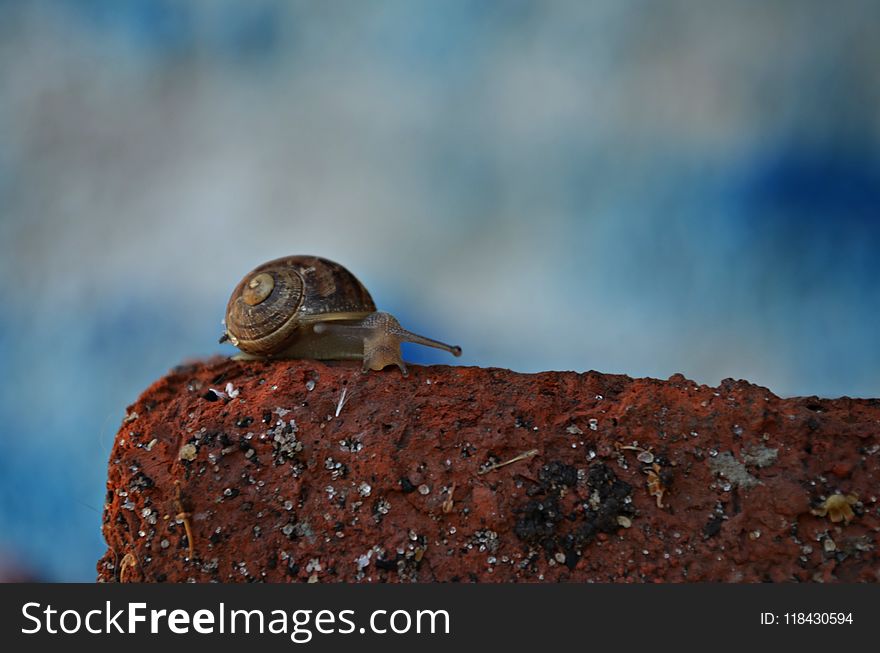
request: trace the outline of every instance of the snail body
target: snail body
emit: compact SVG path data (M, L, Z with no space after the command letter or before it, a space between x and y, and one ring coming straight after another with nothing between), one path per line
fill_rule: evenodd
M310 358L322 360L363 360L363 370L380 370L389 365L397 365L405 376L407 372L400 351L400 343L406 341L445 350L459 357L460 348L408 332L391 314L378 311L368 291L355 276L340 264L316 256L288 256L264 263L247 274L234 289L228 303L225 317L226 331L220 341L228 340L244 353L239 358Z

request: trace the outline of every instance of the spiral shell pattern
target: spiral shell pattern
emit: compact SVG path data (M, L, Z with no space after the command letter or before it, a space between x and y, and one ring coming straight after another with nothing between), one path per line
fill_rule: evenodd
M302 334L301 327L307 324L366 315L376 310L373 301L365 287L343 266L328 260L312 256L288 256L264 263L247 274L234 289L227 306L226 327L229 338L242 351L256 355L269 356L282 352L294 339Z

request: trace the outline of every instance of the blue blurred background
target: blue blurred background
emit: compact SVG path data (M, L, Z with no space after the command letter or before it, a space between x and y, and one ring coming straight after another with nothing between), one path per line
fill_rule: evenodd
M711 385L726 377L746 378L783 395L880 396L880 283L880 4L873 2L487 2L474 0L350 2L100 0L3 2L0 6L0 348L5 372L0 391L0 566L50 580L92 580L104 546L100 533L106 462L126 405L166 370L185 359L233 351L216 343L229 291L244 273L264 260L291 253L315 253L343 262L367 285L379 305L414 330L463 345L462 363L520 370L574 369L666 377L677 372ZM409 348L410 361L451 363L443 352Z

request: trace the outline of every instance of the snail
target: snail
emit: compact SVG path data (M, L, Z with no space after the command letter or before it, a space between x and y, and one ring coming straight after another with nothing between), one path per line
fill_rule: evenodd
M410 342L441 349L460 357L460 348L412 333L403 328L394 316L377 310L368 291L355 276L340 264L316 256L287 256L264 263L247 274L234 289L227 305L225 324L226 330L219 342L229 341L243 352L236 358L308 358L324 360L363 360L363 371L380 370L389 365L397 365L405 377L408 373L400 351L400 342Z

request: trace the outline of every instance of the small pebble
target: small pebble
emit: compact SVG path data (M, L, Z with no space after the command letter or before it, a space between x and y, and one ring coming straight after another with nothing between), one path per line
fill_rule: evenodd
M182 460L191 461L195 459L197 455L197 449L194 444L189 443L184 445L180 448L179 454L179 458Z

